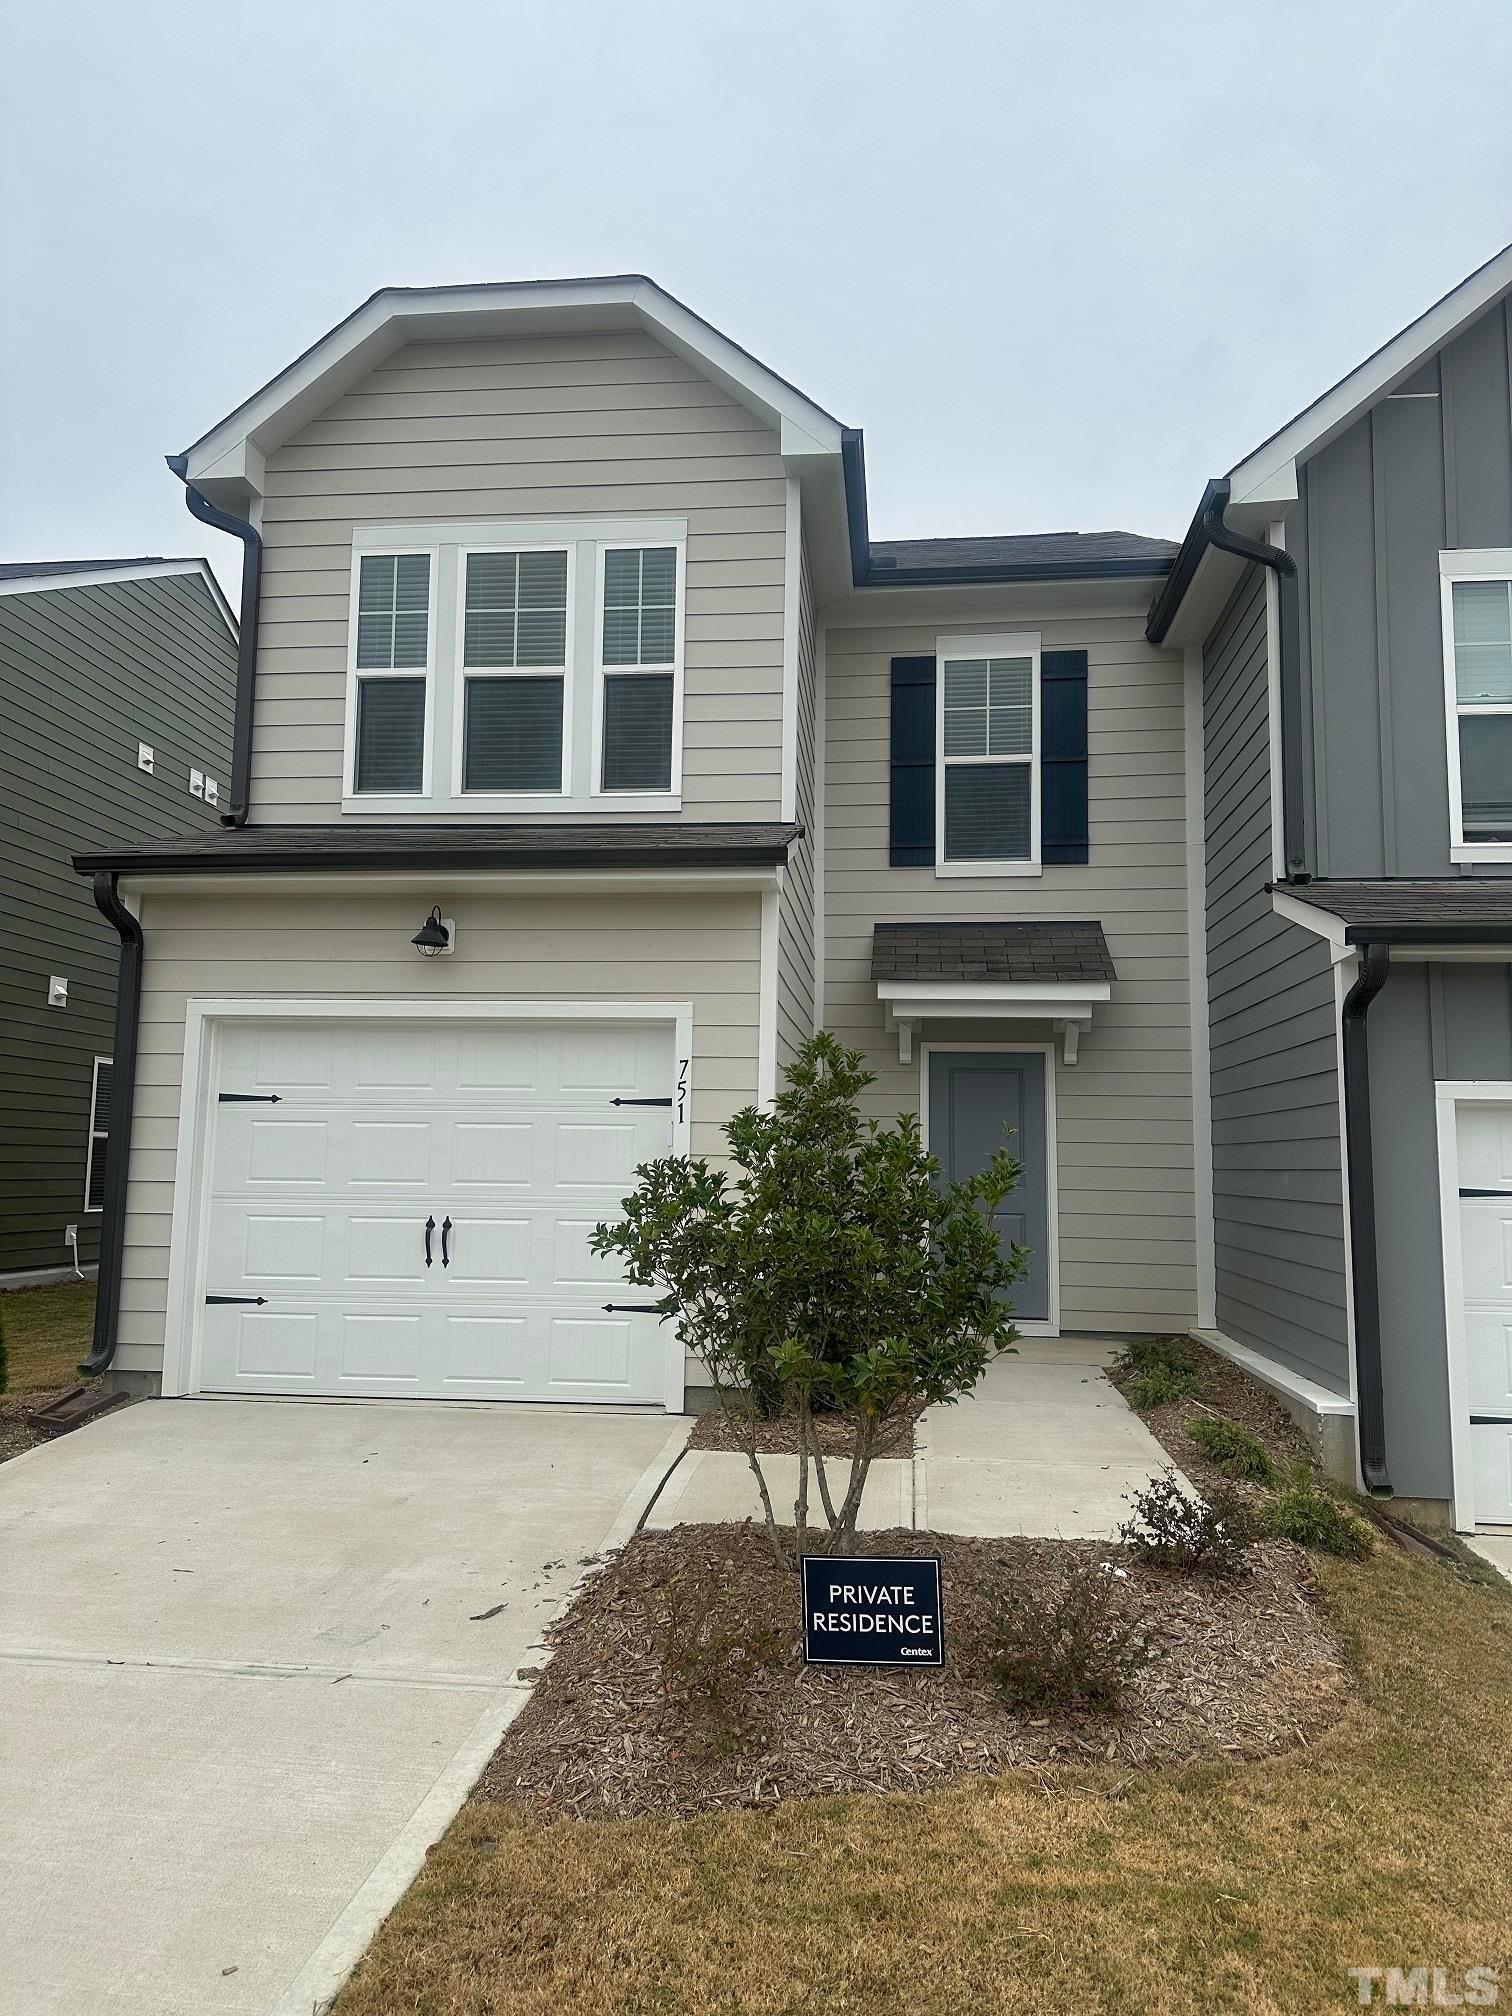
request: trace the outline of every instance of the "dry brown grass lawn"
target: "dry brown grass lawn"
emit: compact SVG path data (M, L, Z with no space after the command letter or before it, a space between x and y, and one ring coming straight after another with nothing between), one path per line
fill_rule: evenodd
M1359 1671L1359 1691L1342 1721L1312 1747L1260 1763L1132 1773L1113 1767L965 1782L929 1795L827 1799L689 1820L540 1824L490 1805L469 1805L391 1918L336 2007L341 2016L787 2016L1041 2012L1260 2012L1268 2016L1359 2007L1349 1966L1503 1966L1503 1998L1512 1981L1512 1593L1383 1546L1365 1565L1321 1564L1322 1590Z
M89 1352L95 1300L95 1285L90 1281L12 1292L0 1296L0 1323L4 1324L8 1361L7 1394L12 1397L53 1390L78 1383L75 1366Z

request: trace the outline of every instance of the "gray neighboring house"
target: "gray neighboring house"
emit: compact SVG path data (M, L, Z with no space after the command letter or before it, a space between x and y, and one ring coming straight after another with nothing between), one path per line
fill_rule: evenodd
M118 937L70 866L70 851L81 844L114 845L174 828L215 828L229 770L236 642L235 622L204 560L149 558L0 564L0 699L8 731L0 745L0 930L7 952L0 974L0 1286L88 1269L97 1259L108 1156Z
M1208 1060L1212 1153L1211 1326L1215 1339L1287 1391L1332 1438L1338 1464L1361 1482L1449 1514L1459 1530L1512 1523L1512 411L1512 247L1483 267L1208 489L1150 621L1151 641L1185 648L1190 686L1201 695Z

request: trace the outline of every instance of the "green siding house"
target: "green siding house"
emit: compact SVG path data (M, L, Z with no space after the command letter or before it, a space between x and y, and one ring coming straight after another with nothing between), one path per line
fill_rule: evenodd
M0 739L0 1131L0 1285L92 1265L97 1259L108 1137L118 939L69 863L76 849L218 827L229 775L236 652L235 624L205 561L151 559L0 564L0 700L7 731Z

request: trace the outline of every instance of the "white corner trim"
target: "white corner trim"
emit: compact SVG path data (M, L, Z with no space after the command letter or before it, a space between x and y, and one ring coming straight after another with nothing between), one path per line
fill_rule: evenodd
M83 588L113 584L198 575L204 582L213 603L234 641L239 637L237 620L207 560L199 558L130 564L65 573L49 573L14 577L0 581L0 596Z
M1283 496L1289 471L1294 479L1295 464L1313 454L1347 428L1364 409L1406 380L1423 360L1435 352L1512 286L1512 246L1506 247L1460 283L1233 468L1230 477L1233 503Z
M1355 1404L1351 1397L1338 1394L1260 1352L1231 1338L1215 1328L1194 1328L1191 1334L1197 1340L1246 1371L1261 1384L1300 1402L1318 1417L1354 1418Z
M303 1020L415 1022L624 1021L670 1025L674 1035L674 1104L672 1110L672 1154L687 1155L691 1142L691 1110L694 1093L694 1014L692 1002L604 999L549 1000L363 996L351 997L281 997L189 998L185 1008L183 1070L174 1176L161 1389L166 1399L199 1390L199 1327L195 1316L203 1303L207 1262L213 1100L220 1066L220 1031L228 1023ZM682 1411L685 1352L677 1324L668 1325L665 1394L669 1411Z
M1205 755L1203 692L1203 651L1201 645L1187 645L1183 653L1186 852L1194 1174L1194 1235L1198 1323L1211 1329L1216 1323L1216 1246L1211 1094L1211 1052L1206 927Z
M1358 1377L1354 1289L1353 1236L1350 1195L1349 1135L1347 1126L1342 1013L1345 999L1359 972L1359 954L1348 948L1342 955L1336 955L1332 968L1336 1097L1340 1166L1340 1193L1344 1264L1344 1282L1348 1383L1352 1400L1358 1397ZM1364 1488L1363 1470L1359 1469L1357 1444L1357 1488Z
M1470 1443L1469 1364L1464 1312L1463 1262L1459 1206L1458 1107L1467 1087L1442 1080L1435 1087L1435 1128L1437 1145L1451 1463L1452 1524L1457 1532L1473 1531L1475 1523L1473 1462ZM1482 1088L1502 1103L1512 1099L1512 1086Z
M824 1028L826 1000L826 895L825 869L827 732L826 727L827 686L827 633L816 621L815 674L814 832L811 836L813 889L814 1031Z
M1280 580L1274 567L1265 569L1268 776L1272 879L1280 879L1285 872L1285 857L1281 667ZM1285 526L1277 520L1267 527L1267 537L1270 544L1285 549Z
M801 589L802 557L801 492L797 477L789 476L786 482L786 503L783 574L783 646L781 711L781 765L780 816L785 823L797 818L797 760L800 694L799 661L801 629Z
M757 1103L764 1107L769 1106L777 1091L779 945L780 910L785 874L779 870L776 887L764 889L761 896L757 1086Z

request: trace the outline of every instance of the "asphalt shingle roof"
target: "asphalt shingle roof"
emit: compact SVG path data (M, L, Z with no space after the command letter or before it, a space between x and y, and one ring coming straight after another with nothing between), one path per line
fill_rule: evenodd
M1460 876L1443 878L1374 880L1320 879L1304 884L1277 885L1284 895L1343 919L1353 940L1366 938L1373 932L1387 937L1401 931L1423 935L1442 932L1446 939L1465 932L1504 927L1512 939L1512 880Z
M876 924L873 937L872 972L873 980L1109 982L1117 977L1100 922L1088 921L1056 922Z
M1176 542L1117 530L1098 532L1060 532L976 537L870 541L872 567L945 570L966 567L1097 565L1108 562L1148 562L1151 575L1166 572L1179 549Z
M134 556L124 558L0 563L0 581L60 574L106 571L120 568L175 564L164 556Z

